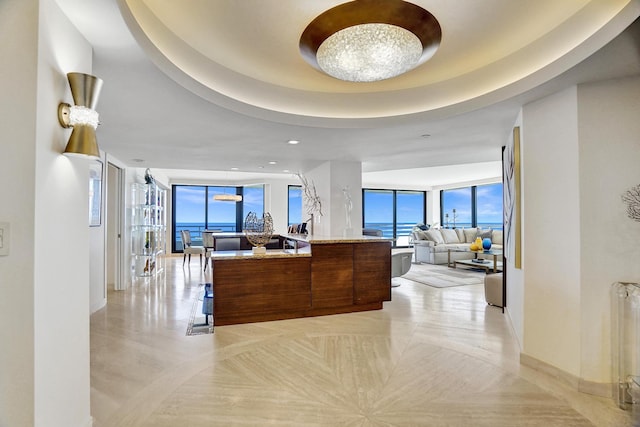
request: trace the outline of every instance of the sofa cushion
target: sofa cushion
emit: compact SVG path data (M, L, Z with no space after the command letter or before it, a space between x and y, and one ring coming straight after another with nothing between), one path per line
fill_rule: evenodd
M450 243L460 243L456 230L452 229L440 229L441 233L445 243L449 244Z
M447 253L449 249L450 250L461 251L465 251L465 252L469 251L469 247L470 246L465 243L460 243L456 244L443 244L435 246L432 248L433 252L438 253Z
M455 230L457 234L458 238L458 241L461 243L465 243L466 241L463 228L456 228Z
M502 245L503 243L503 230L493 230L492 235L492 243L495 244Z
M413 238L415 240L428 240L428 238L425 233L424 231L418 229L412 232Z
M472 243L475 241L478 230L477 228L465 228L463 231L465 237L464 242L468 243Z
M432 241L438 244L443 244L444 240L440 231L441 230L435 229L431 229L424 232L428 240Z

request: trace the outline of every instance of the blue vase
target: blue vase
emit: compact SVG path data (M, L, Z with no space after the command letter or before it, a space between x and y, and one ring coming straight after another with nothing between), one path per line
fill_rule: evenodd
M490 238L484 238L482 242L482 246L484 250L490 250L492 243Z

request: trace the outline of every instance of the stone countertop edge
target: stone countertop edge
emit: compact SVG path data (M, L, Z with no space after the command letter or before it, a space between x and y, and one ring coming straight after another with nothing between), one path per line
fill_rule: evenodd
M393 239L375 236L350 236L346 237L338 236L321 236L298 234L280 234L283 238L315 244L324 244L347 243L359 243L382 242L392 242Z
M271 259L280 258L303 257L310 257L311 255L310 248L300 248L297 252L292 249L282 250L284 249L277 249L267 250L267 252L263 254L254 254L251 250L231 251L214 251L211 256L215 261L219 260L242 259Z

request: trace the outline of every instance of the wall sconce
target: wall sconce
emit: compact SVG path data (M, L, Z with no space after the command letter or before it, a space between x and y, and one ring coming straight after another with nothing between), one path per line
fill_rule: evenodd
M99 122L98 114L94 109L97 103L103 81L97 77L81 73L68 73L67 76L75 106L67 103L61 103L58 108L58 119L63 128L73 128L67 145L63 154L70 156L84 156L100 158L100 154L95 132Z

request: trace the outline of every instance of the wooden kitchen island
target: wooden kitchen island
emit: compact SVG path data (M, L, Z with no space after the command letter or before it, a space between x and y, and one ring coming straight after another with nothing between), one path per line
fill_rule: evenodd
M214 302L213 322L215 326L334 314L381 309L384 301L391 301L391 241L383 238L367 236L340 238L297 235L281 235L281 239L296 242L297 249L273 249L262 255L255 255L250 251L214 251L212 255Z

